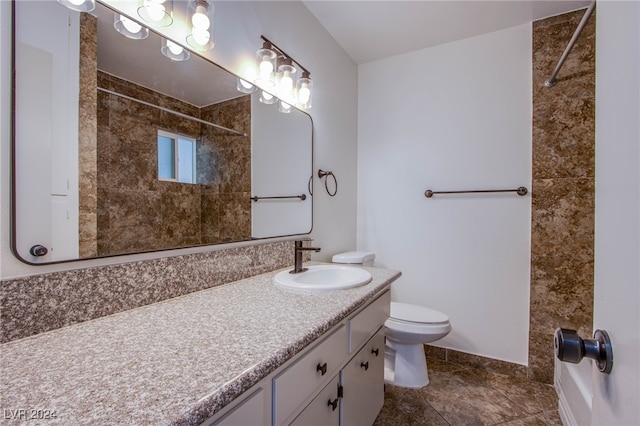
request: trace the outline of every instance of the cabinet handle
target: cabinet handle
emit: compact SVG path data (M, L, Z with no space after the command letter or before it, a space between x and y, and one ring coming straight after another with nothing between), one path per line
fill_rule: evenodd
M369 367L369 365L368 361L366 362L361 362L361 368L364 368L366 372L367 371Z
M321 372L321 374L322 376L326 374L327 370L327 363L323 363L325 364L318 364L316 370L317 371Z
M337 408L339 400L339 398L336 398L336 399L332 401L330 399L328 402L328 406L332 407L332 411L335 411L336 407Z
M379 349L377 348L373 349L371 351L372 355L373 354L377 357L379 354Z

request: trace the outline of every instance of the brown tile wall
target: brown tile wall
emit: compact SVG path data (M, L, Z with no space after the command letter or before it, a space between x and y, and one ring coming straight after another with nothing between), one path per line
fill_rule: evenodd
M592 335L593 308L595 135L595 29L596 15L592 15L559 73L557 87L545 88L542 84L550 75L584 14L583 10L533 22L533 157L531 269L529 366L529 379L553 384L554 353L553 344L554 330L558 327L576 329L583 337Z
M98 91L98 252L100 256L250 239L251 232L250 213L250 137L232 136L227 132L110 94ZM250 134L250 97L246 96L201 109L99 71L98 86L119 93L225 126L223 122L217 122L210 111L217 111L216 115L225 118L227 126ZM198 184L185 184L158 180L157 175L157 132L158 128L197 138L198 172Z
M201 237L203 243L214 243L248 238L251 234L251 120L249 95L223 103L212 105L201 110L201 118L231 129L241 129L248 135L245 137L212 127L204 126L201 134L203 143L199 147L197 159L198 182L210 182L202 186L202 198ZM214 171L209 164L218 164Z
M116 313L238 280L293 265L294 241L255 245L247 247L208 252L68 271L44 274L0 281L0 343L15 340L70 325ZM306 253L305 262L311 257Z
M97 19L89 14L83 13L79 15L81 20L80 31L80 56L79 73L80 77L79 98L79 126L78 133L79 143L78 147L79 163L79 254L81 258L93 257L97 256L97 136L97 81L96 77L97 69Z

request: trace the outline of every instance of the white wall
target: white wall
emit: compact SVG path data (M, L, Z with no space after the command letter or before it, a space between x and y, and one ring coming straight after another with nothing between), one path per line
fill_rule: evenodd
M637 381L640 376L640 263L640 100L640 6L639 2L613 1L600 1L597 6L596 61L596 178L594 328L607 330L612 340L614 360L611 376L593 372L594 394L592 424L605 425L640 425L640 386Z
M431 307L449 314L453 329L449 336L437 343L443 347L526 365L528 349L530 259L530 196L520 197L514 194L424 197L424 190L451 190L531 187L531 24L521 26L373 62L359 66L358 131L358 220L357 249L377 252L376 265L402 270L403 276L392 287L392 299Z
M301 2L255 1L216 1L216 47L211 53L212 59L229 70L241 74L247 61L251 61L261 44L260 35L265 35L310 70L314 85L313 109L309 110L315 124L314 169L333 170L338 177L340 185L338 195L332 198L321 191L317 177L315 178L314 225L312 236L316 240L314 244L323 248L322 253L313 257L322 260L330 259L332 253L355 247L356 195L357 77L357 67ZM1 164L0 187L1 191L0 268L0 277L4 278L155 257L186 252L184 250L157 254L129 256L57 265L32 267L22 264L13 257L9 249L10 139L10 2L0 1L0 54L1 60L0 87L1 93L0 118Z

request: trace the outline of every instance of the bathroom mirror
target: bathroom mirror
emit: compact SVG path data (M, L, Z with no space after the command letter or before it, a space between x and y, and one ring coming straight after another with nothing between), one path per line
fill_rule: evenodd
M188 60L174 61L163 54L167 40L150 30L144 39L127 38L115 30L119 15L101 3L90 13L72 11L54 1L14 1L14 43L13 196L12 245L15 256L31 265L310 233L312 225L312 122L309 115L295 108L288 114L278 112L277 106L260 103L257 93L247 94L237 91L237 77L195 53L174 46L168 55Z

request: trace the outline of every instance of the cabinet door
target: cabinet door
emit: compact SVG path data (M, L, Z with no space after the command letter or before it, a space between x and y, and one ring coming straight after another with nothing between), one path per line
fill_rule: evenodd
M343 389L342 412L342 425L348 426L357 425L370 425L374 422L384 403L384 349L385 344L384 327L382 327L365 345L354 357L341 372L341 377Z
M268 423L265 418L265 393L261 387L253 393L242 402L221 418L210 423L206 423L215 426L232 426L263 425Z
M339 377L337 374L322 391L312 401L291 424L295 426L338 426L340 421L340 406L341 400L338 395Z

